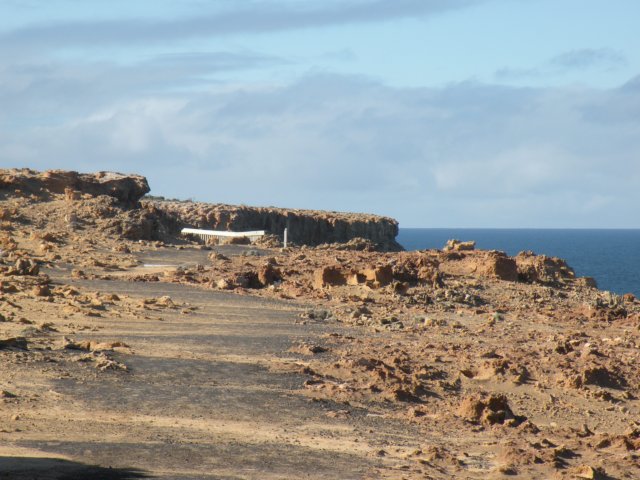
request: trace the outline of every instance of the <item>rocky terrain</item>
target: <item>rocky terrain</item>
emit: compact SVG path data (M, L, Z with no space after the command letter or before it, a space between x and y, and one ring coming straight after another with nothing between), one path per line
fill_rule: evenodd
M512 258L500 252L476 250L473 242L450 241L442 250L383 252L398 225L390 221L379 237L357 238L358 226L347 237L317 236L307 245L286 248L251 245L208 246L190 243L173 235L183 223L203 227L215 217L215 228L257 228L245 212L227 218L220 207L139 200L149 190L144 177L13 170L0 172L0 354L4 367L0 374L3 419L0 478L434 478L534 478L631 479L640 477L640 302L631 294L620 296L597 289L593 279L577 277L563 260L524 252ZM319 221L329 224L336 214L322 214Z
M43 172L39 172L27 169L0 170L0 189L18 195L32 195L43 198L50 198L50 194L65 194L79 200L81 195L88 195L93 197L103 195L111 197L126 206L136 206L141 197L150 191L147 181L144 177L137 175L127 175L111 172L99 172L95 174L81 174L72 171L54 170Z

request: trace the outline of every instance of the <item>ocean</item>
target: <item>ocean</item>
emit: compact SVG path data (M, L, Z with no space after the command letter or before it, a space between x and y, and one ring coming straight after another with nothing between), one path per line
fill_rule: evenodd
M640 229L476 229L400 228L397 240L406 250L417 250L443 247L448 239L471 240L476 241L476 247L480 249L505 251L508 255L516 255L519 251L530 250L536 253L563 258L575 271L578 276L589 276L595 278L600 289L611 291L618 294L632 293L640 298Z

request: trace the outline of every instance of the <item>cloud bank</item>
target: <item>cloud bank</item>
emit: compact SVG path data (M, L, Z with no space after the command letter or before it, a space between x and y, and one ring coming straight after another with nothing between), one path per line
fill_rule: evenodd
M626 57L621 53L613 49L604 47L602 48L589 48L573 50L561 53L551 58L543 64L535 67L527 68L512 68L506 67L497 71L495 76L499 79L521 79L541 77L561 75L577 71L596 70L602 70L604 71L616 69L626 65L627 61Z
M241 7L234 3L232 8L220 9L219 2L213 11L204 4L200 15L187 17L147 19L133 18L63 21L30 25L0 33L0 49L42 48L47 49L69 46L110 45L122 45L129 46L133 44L166 43L195 38L229 36L227 35L265 33L359 23L381 22L414 17L424 18L450 11L486 2L486 0L359 0L325 0L321 1L278 1L266 2L252 1L242 2Z
M210 201L377 212L394 216L405 226L639 227L635 210L640 198L637 186L640 181L640 81L637 77L618 89L601 90L580 88L520 88L465 82L440 88L394 89L366 78L334 75L310 75L290 85L253 87L219 87L207 91L151 92L138 89L138 95L118 95L118 91L135 92L139 79L122 74L116 67L111 73L127 86L106 92L103 84L82 77L75 85L53 82L33 105L29 116L32 123L38 105L51 101L38 123L12 129L37 85L13 90L12 103L1 112L0 163L40 168L109 169L147 174L154 193Z
M0 163L1 167L72 168L80 171L113 170L141 173L149 177L154 194L219 202L375 212L395 216L405 226L640 227L635 207L640 201L640 75L616 88L600 89L575 86L517 87L472 81L458 82L439 87L401 88L367 77L326 73L322 61L283 58L239 46L242 39L252 37L254 49L261 49L260 34L435 17L450 11L485 4L491 0L424 0L230 1L180 3L175 12L136 17L131 3L120 1L119 17L84 12L75 19L27 24L0 32ZM606 48L582 48L563 52L536 66L520 69L506 68L496 73L497 80L522 79L619 68L628 60L619 52ZM351 62L357 54L338 43L323 54L332 61ZM51 5L31 0L32 8ZM301 40L301 36L290 34L285 41ZM81 4L58 0L58 5Z

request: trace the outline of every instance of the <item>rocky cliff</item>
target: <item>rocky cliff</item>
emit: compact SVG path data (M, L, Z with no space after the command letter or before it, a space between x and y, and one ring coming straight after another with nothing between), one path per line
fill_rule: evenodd
M281 237L285 228L288 228L288 240L296 244L305 245L317 245L325 243L343 243L358 237L370 240L384 250L396 251L403 249L395 240L398 233L398 222L391 218L367 214L346 213L266 207L253 207L187 202L144 200L143 205L148 208L154 208L174 218L178 225L205 229L238 231L263 230Z
M122 204L128 207L137 206L139 200L142 196L150 191L146 178L139 175L129 175L112 172L102 172L83 174L74 171L52 170L40 172L29 169L0 169L0 191L13 194L18 193L40 196L47 196L51 194L62 194L80 196L84 194L92 196L106 195L114 198Z
M99 227L130 239L150 239L172 241L182 227L237 231L264 230L271 234L282 237L284 229L288 228L290 242L301 245L317 245L327 243L344 243L356 238L367 239L382 250L403 250L395 240L398 233L398 223L393 219L376 215L275 208L271 207L253 207L146 199L140 200L150 189L145 177L112 172L80 173L74 171L52 170L41 172L26 169L0 169L0 198L17 197L30 197L37 201L48 201L65 197L66 216L79 218L75 223L91 224L100 219L107 221Z

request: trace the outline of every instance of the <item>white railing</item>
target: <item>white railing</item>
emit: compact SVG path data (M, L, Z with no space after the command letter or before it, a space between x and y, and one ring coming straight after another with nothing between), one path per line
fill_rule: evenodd
M213 238L226 237L247 237L252 241L261 236L266 235L264 230L255 231L239 232L222 231L208 230L189 228L183 228L180 233L184 234L195 235L206 241Z

